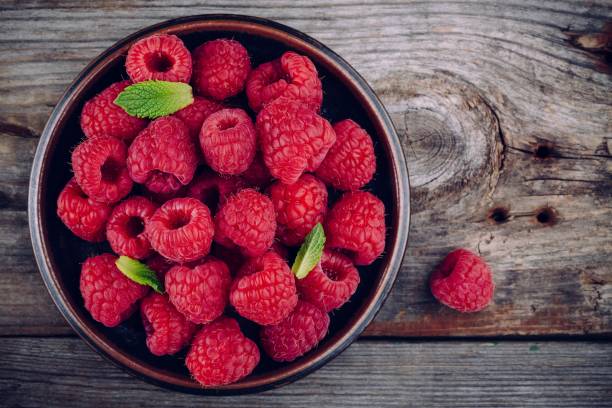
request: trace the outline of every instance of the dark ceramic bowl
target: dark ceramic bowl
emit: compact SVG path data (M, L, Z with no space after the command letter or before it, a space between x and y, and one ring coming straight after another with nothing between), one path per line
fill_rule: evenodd
M183 391L206 394L234 394L260 391L285 384L304 376L325 364L349 346L372 320L392 288L406 247L410 213L408 175L400 143L387 112L366 82L347 62L319 42L298 31L274 22L257 18L232 15L203 15L170 20L144 29L118 42L90 63L75 79L54 109L42 135L34 160L29 189L29 223L35 256L44 281L55 303L71 326L90 346L116 364L139 377L159 385ZM262 353L262 359L254 373L239 382L214 389L203 389L191 378L183 363L184 356L155 357L146 349L144 331L137 315L116 328L107 328L95 322L84 308L79 291L80 264L89 256L110 251L106 244L89 244L75 237L65 228L56 215L56 200L60 191L71 176L70 153L83 137L79 124L79 115L84 102L111 83L127 77L124 68L124 58L131 44L140 38L158 33L178 34L190 49L207 40L229 36L241 42L249 51L254 66L278 57L285 51L294 50L311 58L319 70L325 92L322 113L331 122L352 117L374 137L377 159L377 175L367 188L383 200L386 206L387 237L385 254L369 267L359 268L362 280L350 303L333 313L329 333L316 349L291 363L280 364L272 361ZM256 338L256 328L245 321L240 322L248 337Z

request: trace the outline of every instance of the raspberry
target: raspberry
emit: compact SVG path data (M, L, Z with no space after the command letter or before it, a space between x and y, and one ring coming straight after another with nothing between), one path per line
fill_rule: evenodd
M240 175L243 181L250 187L263 190L267 187L272 180L272 177L264 162L260 152L257 152L255 155L253 160L250 165L245 172Z
M188 130L181 120L173 117L162 117L155 120L137 136L131 145L128 152L127 166L132 179L138 183L144 183L149 190L155 193L167 194L178 191L181 185L187 185L192 179L199 161L195 144L188 134Z
M293 184L304 171L315 171L336 139L333 129L329 122L299 102L280 101L269 105L258 114L256 124L260 139L260 143L264 160L272 176L287 184Z
M483 259L466 249L456 249L447 255L443 261L432 274L429 282L431 291L435 298L443 304L461 312L476 312L485 308L491 301L495 287L490 269Z
M145 197L133 196L120 203L114 208L106 227L106 236L112 249L115 253L137 259L143 259L150 255L152 251L150 244L144 233L144 225L148 218L152 216L157 207Z
M236 175L246 171L255 156L256 146L256 131L252 121L246 112L241 109L222 109L210 115L203 123L199 137L200 144L206 163L214 170L219 173L229 175Z
M147 336L146 343L149 350L156 356L171 355L176 353L186 346L195 332L197 326L187 320L175 308L169 301L166 296L153 292L141 301L140 309L143 325Z
M223 106L217 102L201 97L195 96L193 103L175 113L173 116L183 121L189 130L190 135L194 141L197 141L204 120L213 113L223 108Z
M274 239L276 224L273 204L268 197L251 189L245 189L230 197L215 215L216 231L215 240L221 244L228 247L238 246L246 256L257 256L263 254L271 245Z
M102 242L105 238L104 230L107 222L113 208L107 204L94 201L88 198L81 189L73 177L66 185L59 195L57 202L57 214L67 228L74 234L80 238L92 242Z
M165 279L165 287L168 293L170 300L178 310L190 321L198 324L209 323L221 315L228 301L228 297L231 279L229 270L225 262L211 258L193 268L185 266L174 266L167 273Z
M83 298L85 307L90 313L93 319L108 327L115 327L128 318L137 308L136 302L147 294L148 288L129 279L119 271L115 264L116 258L111 254L104 254L88 258L82 265L80 280L80 291Z
M270 325L278 323L289 315L298 301L294 276L285 260L273 250L258 257L249 259L239 271L230 291L230 302L240 315L261 325Z
M328 248L335 248L343 250L353 256L353 262L357 265L369 265L383 252L385 245L385 231L384 204L375 196L367 191L346 192L335 204L329 212L326 222L327 244Z
M289 246L300 245L306 236L316 224L323 221L326 212L328 195L325 185L315 177L309 174L304 174L293 184L289 185L276 182L270 188L270 197L275 209L277 225L277 235L283 243Z
M192 198L177 198L166 202L148 219L145 225L145 232L153 248L164 257L179 263L193 261L208 255L214 233L214 225L208 207L197 200Z
M331 148L316 172L320 179L339 190L356 190L362 187L372 179L376 169L376 160L372 140L368 133L352 120L348 119L336 123L333 127L337 138L336 142Z
M323 95L321 82L318 77L316 68L309 58L290 51L283 54L280 59L265 63L260 65L252 71L247 80L246 91L250 107L257 112L264 106L281 97L299 101L314 111L318 111L321 107Z
M226 317L222 317L217 320L205 326L195 335L185 361L187 367L192 376L205 387L211 387L223 385L235 382L249 375L259 363L260 357L259 349L254 342L243 335L236 320Z
M203 171L195 176L193 182L187 187L186 196L195 198L207 205L211 211L215 211L220 206L224 205L228 197L235 193L242 187L242 183L240 179L236 177L221 177L214 173L209 171Z
M328 330L330 320L328 315L323 311L317 307L304 301L300 300L290 315L285 319L276 325L263 327L260 334L262 347L267 354L275 361L287 362L292 361L316 347L319 342L324 338Z
M250 60L247 50L237 41L228 39L217 39L205 43L196 48L193 53L194 65L194 86L198 93L216 100L222 100L238 94L243 90L246 79L251 69Z
M306 277L296 281L298 289L301 299L311 303L326 312L339 308L354 294L360 281L360 275L350 259L339 253L325 250L322 257L320 264L310 271Z
M128 52L125 64L127 73L133 82L137 82L153 80L188 83L191 77L192 71L192 59L189 51L178 37L174 35L153 35L139 40L132 45Z
M117 97L131 82L126 80L121 82L114 83L93 98L86 102L82 110L80 118L80 126L85 135L89 138L104 136L114 137L129 142L147 125L147 121L131 116L120 107L113 102Z
M168 270L175 265L173 262L165 258L158 254L154 254L153 256L146 260L146 265L152 270L156 273L158 280L162 282L165 280L165 276Z
M110 204L119 201L131 191L133 184L126 167L127 148L121 140L110 137L97 137L84 140L74 150L71 158L73 171L77 182L83 191L93 200Z

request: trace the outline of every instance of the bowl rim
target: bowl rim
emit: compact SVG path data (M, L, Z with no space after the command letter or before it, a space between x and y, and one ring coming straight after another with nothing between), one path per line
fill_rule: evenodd
M389 115L375 93L358 72L336 53L315 39L300 31L268 19L236 14L202 14L171 19L148 26L119 40L91 61L76 77L64 93L54 108L41 135L36 151L30 176L28 203L28 219L32 244L36 261L43 280L55 304L71 327L90 347L110 361L136 377L159 386L190 393L213 395L231 395L258 392L284 385L307 375L333 359L354 342L376 315L389 294L396 280L407 246L410 221L410 190L408 172L403 151L396 131ZM273 33L284 37L284 42L293 48L300 44L326 62L326 68L349 79L353 83L352 90L360 94L354 95L369 113L369 119L374 122L378 134L385 134L388 152L393 159L390 168L392 176L392 195L395 202L393 217L394 228L398 233L389 237L387 245L388 264L381 266L382 274L371 300L360 307L357 319L352 319L330 339L326 348L316 351L308 358L292 363L291 369L284 369L274 376L262 375L254 379L248 377L237 383L215 388L203 388L190 379L178 378L170 373L151 366L113 347L99 330L83 318L64 293L53 271L59 269L52 265L47 233L43 227L43 209L41 196L43 181L42 170L51 153L50 143L56 135L59 123L66 120L75 104L74 96L83 91L84 83L95 83L94 72L100 72L134 41L142 37L156 33L177 30L179 34L195 31L230 31L230 27L239 27L239 31L252 34Z

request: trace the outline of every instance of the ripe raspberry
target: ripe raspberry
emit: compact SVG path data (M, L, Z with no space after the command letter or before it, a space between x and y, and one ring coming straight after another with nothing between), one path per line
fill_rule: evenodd
M315 177L309 174L304 174L293 184L289 185L277 182L270 187L270 197L275 209L277 225L277 235L283 243L289 246L300 245L306 236L316 224L323 221L327 208L327 190L324 184Z
M491 301L495 287L490 269L483 259L466 249L456 249L447 255L443 261L430 276L430 288L435 298L443 304L461 312L476 312L485 308Z
M193 103L175 113L173 116L183 121L189 130L190 135L194 141L197 141L204 121L211 114L223 108L223 105L217 102L201 97L195 96Z
M272 325L278 323L289 315L297 303L297 296L294 276L284 259L274 251L269 251L263 255L248 260L239 271L230 291L230 302L240 315L261 325Z
M312 270L308 274L305 278L296 280L298 289L301 299L311 303L326 312L339 308L354 294L360 281L360 275L350 259L339 253L331 251L325 250L320 263Z
M203 171L195 176L194 179L187 188L186 195L188 197L196 198L203 203L208 206L211 211L215 212L218 207L224 205L228 198L237 191L242 188L243 183L238 177L222 177L210 171Z
M88 198L81 189L73 177L66 185L59 195L57 202L57 214L67 228L74 234L80 238L92 242L102 242L105 238L104 232L107 221L110 216L112 209L108 204L97 202Z
M136 302L147 294L148 288L129 279L119 271L115 264L116 258L111 254L104 254L88 258L82 265L80 280L80 291L83 298L85 307L90 313L93 319L108 327L115 327L128 318L137 308Z
M357 265L369 265L383 252L385 245L385 231L384 204L375 196L368 192L356 191L345 193L335 204L329 212L326 222L327 244L328 248L336 248L352 254L353 262Z
M84 192L93 200L110 204L119 201L131 191L133 184L126 166L127 148L121 140L110 137L97 137L84 140L75 149L72 154L72 166L76 181Z
M273 204L268 197L251 189L245 189L230 197L215 215L216 231L215 240L222 245L229 247L238 246L246 256L257 256L263 254L271 246L274 239L276 224Z
M203 123L199 137L200 144L206 163L214 170L219 173L229 175L236 175L244 172L252 162L256 152L256 131L252 121L246 112L241 109L222 109L210 115Z
M253 160L250 165L245 172L240 175L240 176L247 186L257 189L263 190L269 185L272 180L270 173L263 160L262 156L260 152L256 152Z
M133 196L120 203L114 208L106 227L106 236L113 251L118 254L127 256L136 259L143 259L152 254L152 250L148 240L144 233L144 226L148 218L152 216L156 209L156 206L146 198L138 196Z
M314 111L318 111L321 107L323 95L321 82L318 77L316 68L309 58L290 51L283 54L280 59L265 63L260 65L252 71L247 80L246 91L250 107L257 112L264 106L281 97L299 101Z
M140 309L143 325L147 336L146 343L149 350L156 356L169 355L175 354L188 344L196 330L197 326L188 320L180 313L175 308L169 301L167 297L157 293L153 292L141 301Z
M166 194L177 191L181 185L187 185L192 179L199 161L195 144L188 134L188 130L181 120L171 117L162 117L155 120L135 138L128 151L127 167L130 175L135 182L144 183L151 192Z
M86 102L82 110L80 118L80 125L83 132L88 138L92 138L102 136L110 136L130 142L141 130L145 128L148 122L145 120L131 116L120 107L113 102L117 97L131 82L126 80L111 85L93 98Z
M195 335L185 361L187 367L192 376L205 387L213 387L233 383L249 375L259 363L260 355L257 345L242 333L236 320L226 317L222 317L205 326Z
M146 264L149 268L155 272L159 281L164 282L167 271L171 268L176 264L158 254L154 254L153 256L146 260Z
M192 71L192 59L189 51L178 37L174 35L153 35L139 40L132 45L128 52L125 64L127 73L133 82L137 82L153 80L188 83L191 77Z
M208 208L198 200L191 198L178 198L166 202L148 219L145 225L145 233L154 249L164 257L179 263L193 261L208 255L214 233L214 225Z
M327 155L315 173L324 181L339 190L356 190L362 187L372 179L376 169L376 159L372 140L368 133L352 120L348 119L336 123L333 127L337 138L336 143L332 146Z
M286 319L275 325L262 327L260 335L261 339L261 344L265 352L275 361L287 362L292 361L316 347L319 342L324 338L328 330L330 320L328 315L323 311L317 307L300 299L293 311Z
M284 184L293 184L304 171L315 171L337 138L330 123L299 102L279 101L269 105L258 114L256 124L263 156L265 163L273 177L280 179Z
M247 50L237 41L228 39L217 39L205 43L196 48L193 53L194 67L194 86L198 93L216 100L222 100L238 94L243 90L246 79L251 69L250 60Z

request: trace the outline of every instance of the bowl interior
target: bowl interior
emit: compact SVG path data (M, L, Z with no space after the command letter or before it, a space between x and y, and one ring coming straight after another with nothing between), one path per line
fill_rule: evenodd
M117 363L150 380L167 386L206 393L191 379L184 365L184 353L175 356L157 357L148 352L139 314L115 328L107 328L93 320L85 309L79 291L80 265L87 257L105 252L112 252L107 244L91 244L77 238L64 226L56 215L56 198L71 176L70 153L84 137L79 127L79 116L83 103L112 83L127 78L123 65L126 50L135 39L160 31L179 35L190 50L208 40L225 37L235 38L245 46L251 56L253 66L278 58L284 51L292 50L308 55L315 63L323 82L324 96L322 115L332 122L351 117L373 136L377 158L377 171L375 179L366 188L378 196L386 204L387 242L385 254L372 265L360 268L361 283L350 302L331 314L330 332L316 349L293 363L285 364L275 363L262 353L262 360L252 375L240 382L226 387L221 387L221 391L238 392L263 388L289 381L314 369L347 346L363 329L376 312L392 283L399 264L395 258L403 254L402 240L397 240L400 212L398 207L403 185L397 170L398 164L396 138L385 122L386 113L360 88L361 84L350 77L330 50L323 52L317 42L301 34L268 22L241 18L213 19L209 17L162 24L142 31L115 45L84 71L57 107L44 134L46 144L32 178L37 178L36 203L38 213L36 229L40 236L43 259L41 270L54 299L71 324L90 344ZM256 341L259 331L255 325L237 316L246 335ZM246 98L241 97L230 100L229 105L247 108ZM330 191L330 204L338 197L338 193Z

